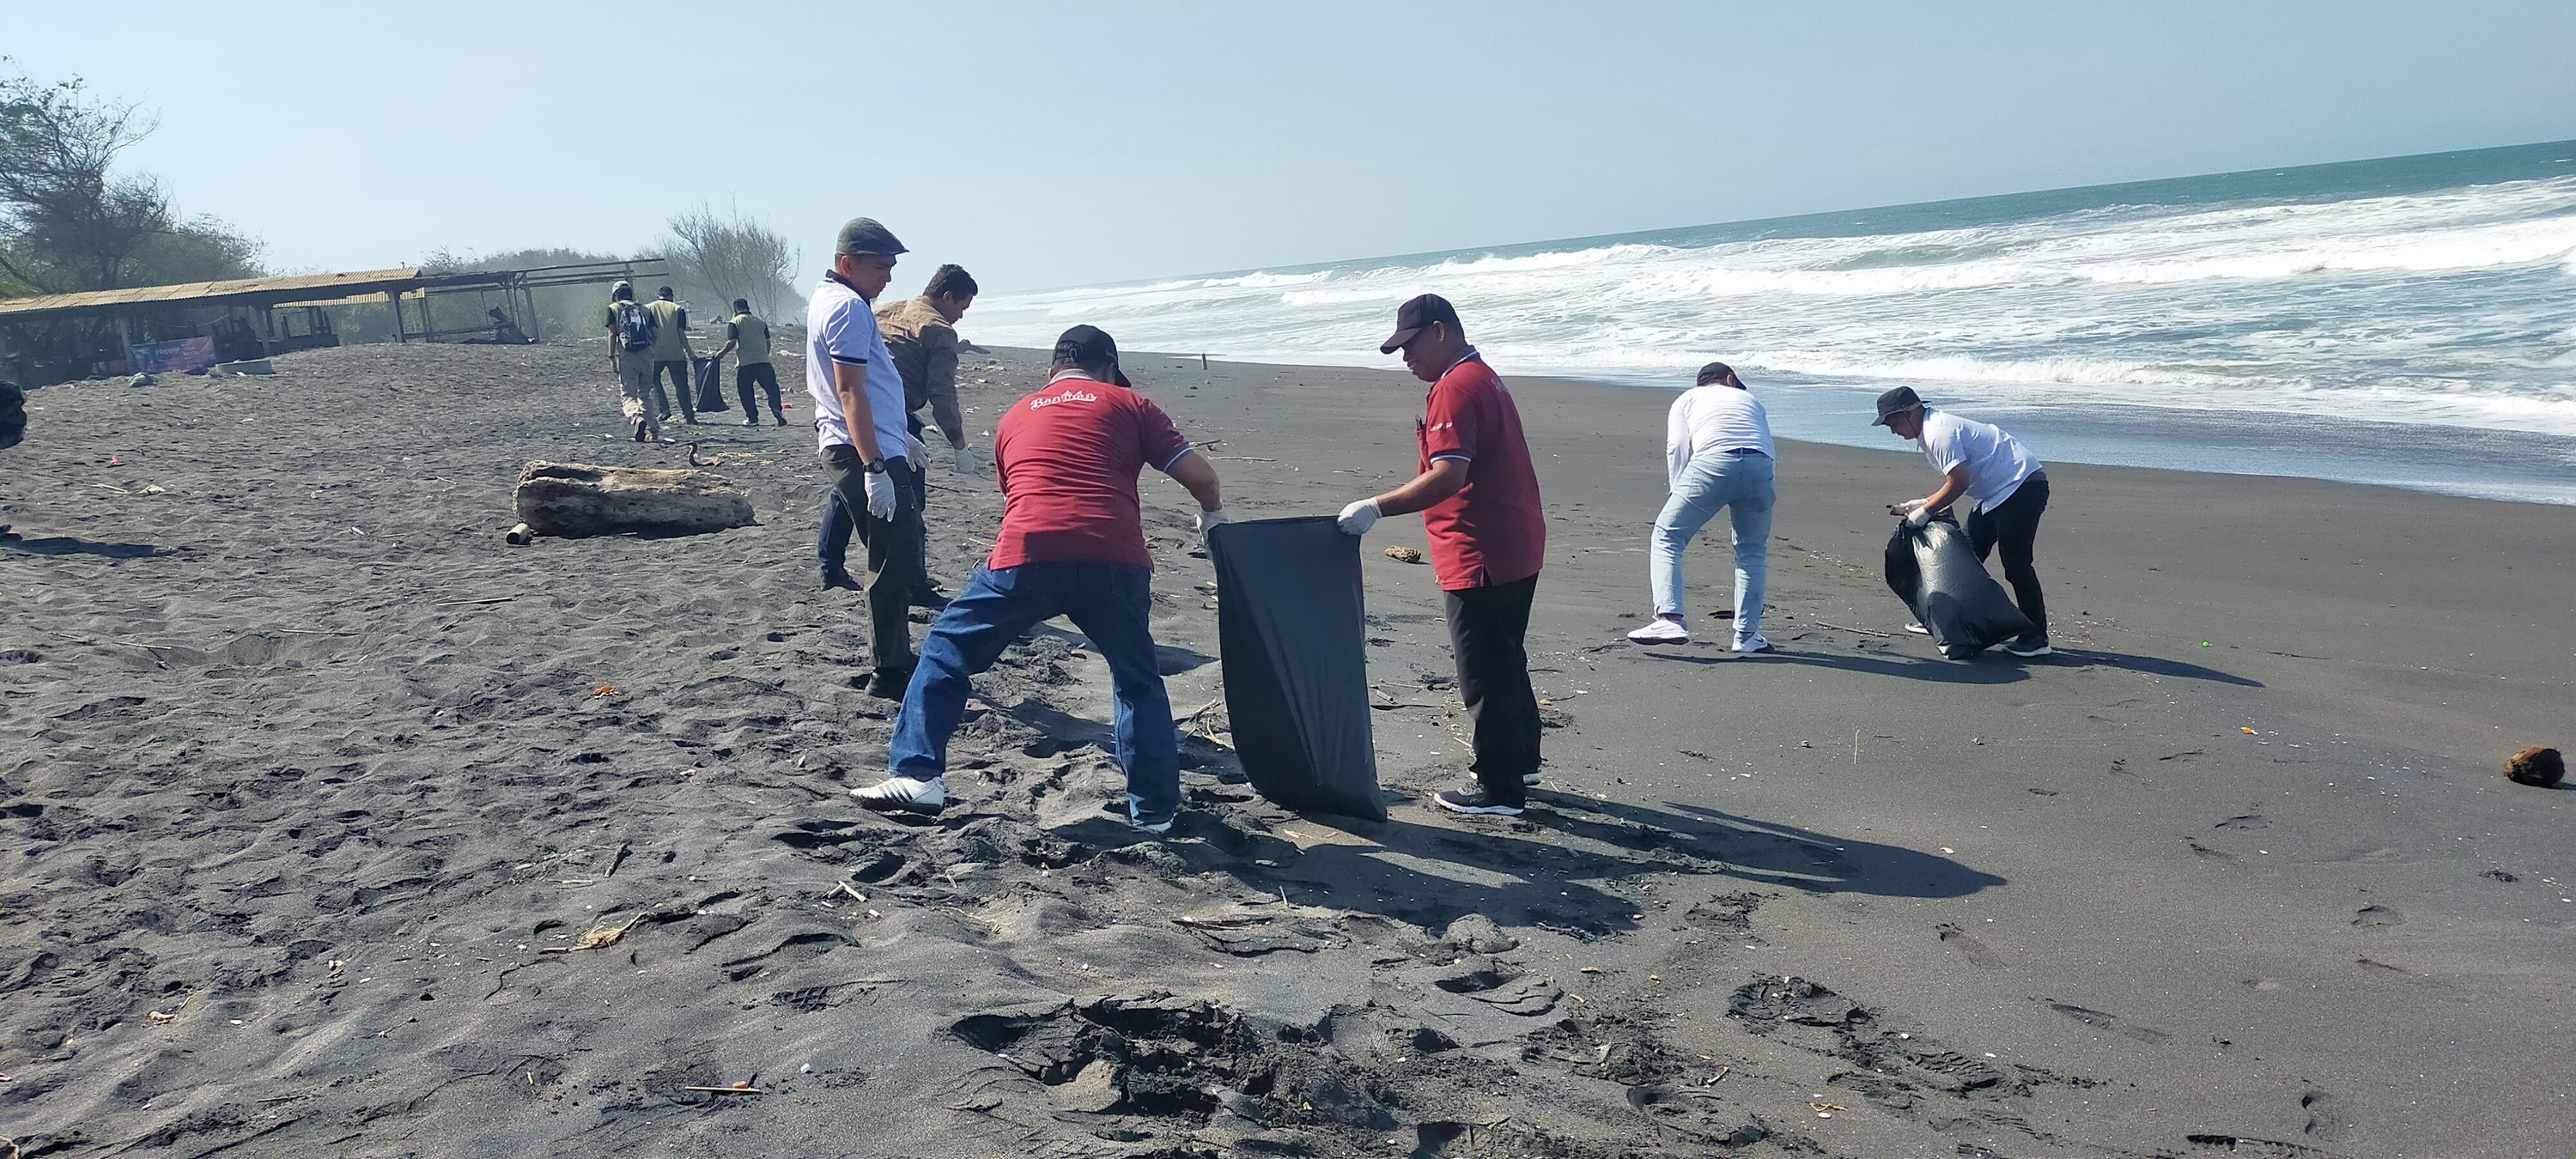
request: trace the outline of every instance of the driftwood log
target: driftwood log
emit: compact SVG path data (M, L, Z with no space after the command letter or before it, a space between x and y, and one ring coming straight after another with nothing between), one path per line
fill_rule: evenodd
M748 525L755 521L748 497L722 476L702 470L660 470L537 461L529 463L516 484L514 504L518 518L539 535L577 537L624 533L688 534Z

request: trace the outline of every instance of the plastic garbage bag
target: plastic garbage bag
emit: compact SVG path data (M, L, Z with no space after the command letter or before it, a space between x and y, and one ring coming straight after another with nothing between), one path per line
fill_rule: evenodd
M1945 658L1959 661L2030 631L2032 626L1978 558L1966 532L1946 515L1915 529L1900 521L1886 548L1886 576L1889 587L1904 601Z
M1366 665L1359 538L1341 533L1330 516L1226 523L1210 530L1208 544L1218 581L1221 658L1227 706L1237 754L1256 791L1285 807L1384 820L1387 815L1378 787Z
M0 449L5 449L16 445L22 440L26 424L25 393L15 382L0 381Z
M696 394L696 411L701 414L728 412L729 406L720 380L722 359L704 359L691 362Z

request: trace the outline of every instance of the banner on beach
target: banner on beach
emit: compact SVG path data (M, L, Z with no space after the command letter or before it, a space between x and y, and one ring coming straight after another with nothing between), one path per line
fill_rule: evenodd
M1254 788L1271 801L1293 808L1383 820L1387 815L1378 789L1365 654L1364 606L1358 537L1341 533L1330 516L1225 523L1209 531L1208 543L1218 582L1220 643L1226 703L1236 752Z
M181 373L208 368L218 361L212 337L200 336L190 338L130 346L128 364L129 372L154 374Z

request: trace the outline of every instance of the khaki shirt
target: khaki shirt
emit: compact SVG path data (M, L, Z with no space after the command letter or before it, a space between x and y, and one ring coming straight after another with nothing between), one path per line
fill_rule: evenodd
M935 423L953 445L960 445L966 437L955 386L959 339L953 327L931 304L925 296L878 308L876 315L887 346L904 385L907 410L916 412L925 405L930 406Z
M684 334L687 321L686 309L675 301L656 299L643 307L654 314L658 325L657 339L652 351L655 361L680 361L690 357Z
M736 345L737 367L770 363L771 331L766 322L747 312L735 315L728 323L728 336Z

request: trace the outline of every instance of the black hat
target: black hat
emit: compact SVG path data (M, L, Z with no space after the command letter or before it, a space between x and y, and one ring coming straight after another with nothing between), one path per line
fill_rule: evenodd
M1711 362L1701 367L1696 376L1696 384L1701 386L1722 383L1735 374L1730 367L1722 362Z
M1381 354L1392 354L1433 323L1445 323L1454 331L1460 329L1459 318L1453 306L1444 298L1435 294L1424 294L1407 301L1399 308L1396 332L1381 345Z
M860 217L852 219L842 227L836 240L835 255L895 255L908 252L907 248L883 226L872 218Z
M1053 349L1052 360L1058 366L1096 367L1105 364L1111 368L1111 382L1125 388L1132 385L1117 365L1118 355L1114 340L1106 332L1086 323L1071 328L1061 334Z
M1922 406L1922 400L1912 388L1899 386L1879 395L1876 401L1877 417L1871 425L1887 426L1890 417Z

